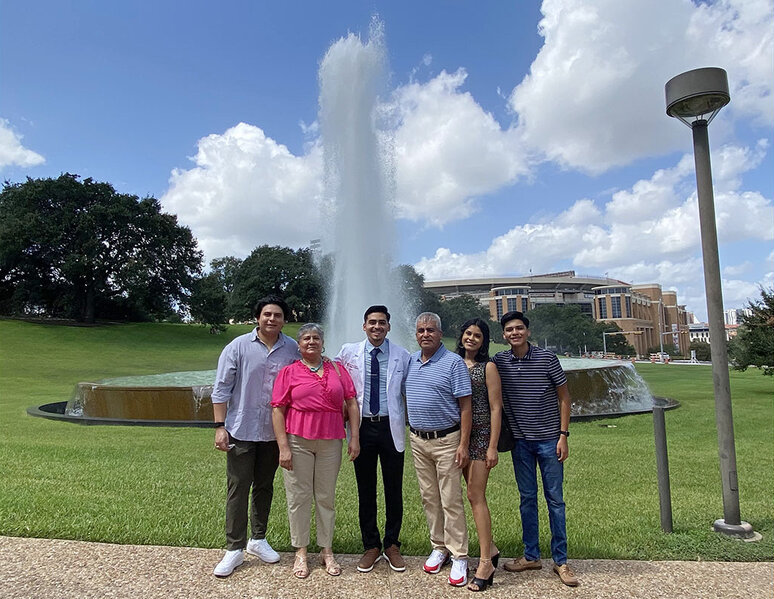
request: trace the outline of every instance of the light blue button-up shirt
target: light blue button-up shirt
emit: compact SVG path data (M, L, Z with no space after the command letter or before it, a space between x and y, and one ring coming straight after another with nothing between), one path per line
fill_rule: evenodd
M275 440L272 422L270 401L274 382L281 368L300 358L297 342L281 332L277 341L270 349L259 339L256 328L252 332L239 336L226 346L220 356L212 396L212 403L227 403L225 427L232 437L244 441L270 441Z
M388 416L387 389L387 380L389 361L389 342L386 338L379 347L380 351L377 355L380 370L379 387L379 396L380 408L378 414L370 414L370 390L371 386L370 382L371 364L372 357L370 352L375 348L370 341L366 339L364 354L364 366L363 413L364 416Z

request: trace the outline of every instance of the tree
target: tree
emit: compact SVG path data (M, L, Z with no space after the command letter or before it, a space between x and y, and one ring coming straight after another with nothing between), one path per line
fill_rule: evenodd
M322 300L323 290L321 279L313 261L312 251L307 248L295 250L285 247L264 245L255 249L240 265L231 295L227 311L230 316L239 320L248 320L253 317L253 306L261 297L271 294L282 295L293 313L293 319L300 321L310 321L317 320L323 315L324 309Z
M602 342L603 332L618 332L622 330L616 323L604 321L595 323L595 328L594 332L595 342L592 344L595 350L601 350L606 346L607 352L622 356L632 356L636 355L636 350L627 340L623 334L606 336L604 343Z
M695 351L696 359L699 361L711 361L711 347L709 343L701 341L692 341L689 346L689 351Z
M191 293L190 302L190 308L191 316L197 321L210 326L210 332L214 334L227 330L224 324L227 320L226 311L229 296L224 289L222 279L219 273L212 272L194 282Z
M774 288L768 289L761 287L761 300L749 300L747 308L752 312L742 317L737 336L729 343L729 352L734 368L743 371L752 366L756 366L766 375L774 375Z
M210 264L211 272L217 276L225 293L230 294L233 290L236 283L239 271L243 261L233 256L227 256L211 260Z
M201 270L201 254L189 229L178 224L175 216L163 213L158 200L117 193L111 185L87 178L81 182L76 174L64 174L55 179L31 179L19 184L5 183L0 196L0 311L7 314L39 314L51 317L71 317L84 322L94 322L96 317L135 319L161 318L187 302L189 289L195 277Z
M445 336L452 337L457 337L464 322L472 318L480 318L489 324L489 310L485 307L474 297L468 294L464 294L459 296L445 300L439 302L438 314L441 318ZM490 325L490 336L492 333Z
M423 312L431 312L438 313L441 309L439 296L433 292L425 288L424 283L424 276L416 271L413 266L405 264L397 266L397 276L403 290L407 303L407 308L406 312L409 314L418 315ZM446 324L442 322L445 328Z
M581 348L591 351L601 351L606 344L608 352L623 355L634 355L635 351L623 335L607 335L603 343L603 334L622 331L617 324L610 322L597 322L582 312L580 306L572 304L562 306L555 304L542 304L525 313L530 320L531 340L537 344L546 343L554 346L559 353L574 352Z

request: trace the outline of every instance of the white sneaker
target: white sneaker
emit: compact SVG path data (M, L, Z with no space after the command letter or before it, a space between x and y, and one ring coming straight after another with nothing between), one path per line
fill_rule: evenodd
M427 559L423 567L425 572L432 574L438 573L445 564L449 561L450 557L448 553L437 549L434 549Z
M276 563L280 561L280 556L269 544L266 539L250 539L247 544L246 552L251 555L257 556L263 561L267 563Z
M453 586L458 587L465 586L468 581L468 563L467 559L452 559L452 566L449 578L449 583Z
M217 577L222 578L230 576L235 568L242 564L244 561L244 557L243 550L233 550L231 551L227 551L222 559L215 568L213 573Z

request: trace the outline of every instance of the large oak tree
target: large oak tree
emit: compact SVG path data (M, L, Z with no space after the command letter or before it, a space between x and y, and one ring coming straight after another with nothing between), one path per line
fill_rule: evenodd
M74 318L84 322L92 322L97 318L137 319L160 318L172 312L176 306L186 303L192 281L201 271L201 253L190 230L178 224L175 216L162 212L158 199L117 193L110 184L86 179L82 181L77 175L64 174L57 178L29 179L23 183L5 183L0 194L0 311L7 314L37 314L50 317Z

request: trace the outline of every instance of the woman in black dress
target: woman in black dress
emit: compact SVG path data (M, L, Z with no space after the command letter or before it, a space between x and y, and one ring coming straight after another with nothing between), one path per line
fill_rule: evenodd
M472 389L472 425L469 449L470 462L463 472L467 486L467 496L471 506L480 544L480 559L474 578L468 586L470 591L482 591L492 583L499 556L499 552L493 542L491 527L491 518L485 494L490 470L498 463L497 443L500 431L502 410L501 381L496 367L488 357L490 335L488 325L482 319L467 320L462 326L457 344L457 353L464 358L470 372Z

